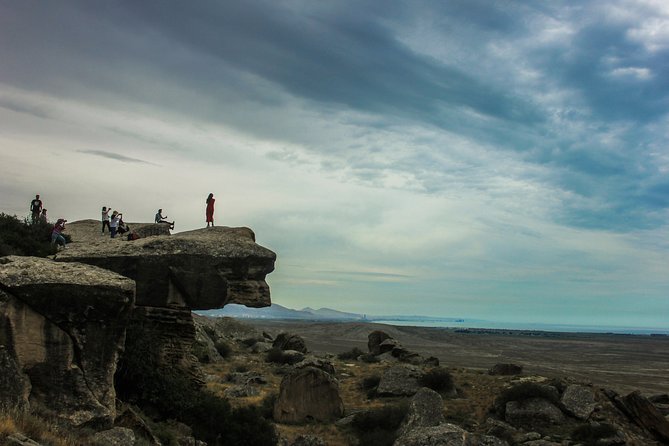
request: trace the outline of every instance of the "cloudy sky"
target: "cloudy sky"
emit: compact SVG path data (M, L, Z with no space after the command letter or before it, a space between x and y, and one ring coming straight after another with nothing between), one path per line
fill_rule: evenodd
M436 0L238 1L40 1L0 1L0 211L26 216L31 197L40 192L51 218L98 218L102 204L123 211L127 221L149 221L160 206L180 231L204 226L204 200L210 191L217 197L217 224L254 228L259 243L278 252L277 270L269 277L274 302L295 308L320 306L372 314L405 313L522 322L669 327L669 4L665 0L551 1Z

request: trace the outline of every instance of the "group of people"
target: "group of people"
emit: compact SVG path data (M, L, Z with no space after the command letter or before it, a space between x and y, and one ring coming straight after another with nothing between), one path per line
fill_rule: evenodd
M123 220L123 214L116 210L112 211L111 217L109 214L111 207L103 206L101 211L102 227L102 236L105 232L105 226L109 231L111 238L115 238L117 234L123 234L130 231L129 227Z
M47 213L47 209L43 207L43 203L38 193L30 203L30 212L32 224L43 223L48 223ZM61 234L65 229L65 222L68 221L60 217L54 225L51 232L51 241L52 245L57 244L65 248L67 244L65 237Z
M105 235L105 227L109 230L111 238L115 238L117 234L130 233L130 229L127 224L123 221L123 214L117 210L113 210L108 206L103 206L101 212L101 219L102 223L101 234ZM40 222L47 223L47 209L43 208L43 203L40 198L39 193L30 203L31 220L33 224ZM59 217L52 230L52 244L57 244L66 247L66 240L62 234L65 229L65 223L68 221ZM206 208L205 213L207 228L214 226L214 208L215 198L211 192L206 199ZM155 223L164 224L168 224L170 229L174 229L174 221L168 221L166 216L162 215L163 210L159 208L154 219Z

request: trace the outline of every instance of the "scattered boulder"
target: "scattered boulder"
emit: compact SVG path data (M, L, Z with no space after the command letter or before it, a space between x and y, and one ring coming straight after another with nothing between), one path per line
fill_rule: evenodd
M21 433L17 432L8 436L4 441L3 446L42 446L41 444L33 440Z
M300 352L306 355L307 351L306 344L304 340L301 336L294 334L284 332L279 334L278 334L273 343L273 347L278 348L282 350L292 350Z
M556 424L560 424L564 422L565 418L562 412L556 406L546 399L540 398L529 398L519 401L510 401L506 404L505 419L507 422L515 426L526 427L532 427L540 425Z
M421 370L416 367L408 365L396 365L388 368L384 371L377 389L377 393L382 396L412 396L421 388L419 381L422 376Z
M508 363L497 363L487 371L489 375L494 375L507 376L518 375L522 373L523 367L519 365Z
M565 410L571 415L582 420L587 420L596 407L595 396L592 388L582 385L572 384L567 387L563 393L561 398L561 402Z
M425 366L432 367L437 367L441 364L440 363L439 359L433 356L429 356L431 357L426 358L423 363Z
M392 337L386 333L379 330L371 332L368 336L368 347L369 353L376 356L382 353L380 346L382 342L388 339L392 339Z
M392 352L397 349L401 347L400 342L392 338L387 338L381 342L378 346L379 355L388 352ZM396 358L399 354L397 355L393 354Z
M339 394L339 387L337 381L329 374L319 369L311 367L297 369L284 377L281 383L279 395L274 407L274 418L277 422L290 423L299 423L309 421L329 422L339 419L343 414L344 408L342 400Z
M419 427L435 426L446 422L443 413L443 399L438 393L425 387L419 389L417 393L412 397L407 414L400 427L399 432L399 436L409 431Z

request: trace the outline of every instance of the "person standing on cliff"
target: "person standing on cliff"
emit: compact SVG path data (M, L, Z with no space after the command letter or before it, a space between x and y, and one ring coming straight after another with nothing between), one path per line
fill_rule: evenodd
M206 200L207 207L206 208L206 217L207 227L210 227L210 222L212 227L214 226L214 206L215 200L213 194L214 193L210 193Z
M108 228L110 233L111 233L110 220L109 214L110 208L103 206L101 211L102 227L102 233L104 236L105 228L106 227Z
M32 224L38 222L42 209L43 204L41 200L40 201L40 196L38 193L35 198L31 201L30 206Z

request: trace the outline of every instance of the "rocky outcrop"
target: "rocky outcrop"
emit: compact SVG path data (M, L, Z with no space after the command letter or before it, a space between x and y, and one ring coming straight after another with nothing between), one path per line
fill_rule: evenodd
M0 360L2 364L0 401L5 405L12 404L33 409L42 409L52 413L74 425L94 424L102 426L111 426L115 415L115 392L113 381L119 355L123 348L128 323L134 299L134 282L118 274L98 268L77 263L60 264L47 259L27 257L5 257L0 260Z
M514 426L531 427L540 426L550 424L560 424L566 420L560 409L547 400L542 398L529 398L518 401L511 401L506 404L506 421Z
M276 255L271 251L256 244L254 232L247 228L216 227L180 233L172 236L143 238L130 243L121 241L107 244L103 246L87 243L78 243L74 237L69 249L61 251L56 257L56 261L88 263L115 272L136 281L136 305L141 306L180 306L195 310L220 308L229 303L235 303L253 307L270 306L270 290L265 280L266 275L273 271Z
M319 369L311 367L300 368L285 376L280 385L280 392L274 407L274 419L279 422L288 423L298 423L309 421L331 422L339 418L343 415L344 408L342 400L339 394L339 387L337 381L329 374Z
M646 430L659 440L669 444L669 422L653 404L646 398L637 391L629 394L624 397L615 397L615 404L620 408L637 424Z
M402 435L394 442L394 446L507 446L506 442L494 437L472 434L457 425L447 423L443 423L436 426L431 426L419 427L408 432Z
M371 332L368 336L368 349L370 354L375 356L379 355L383 352L380 346L382 342L388 339L392 339L392 337L386 333L379 330Z
M91 237L89 222L76 222L67 226L74 241L54 258L59 262L79 262L97 266L117 273L134 280L136 285L136 304L128 331L131 337L151 337L151 342L128 344L121 367L134 362L132 358L149 355L160 360L158 367L186 374L193 382L202 385L205 379L191 350L196 341L192 311L220 308L229 303L236 303L254 307L270 306L270 291L264 277L274 269L275 253L256 244L254 232L247 228L215 227L180 233L175 235L145 237L131 242L103 237L96 233L98 238ZM167 225L155 225L157 230Z

